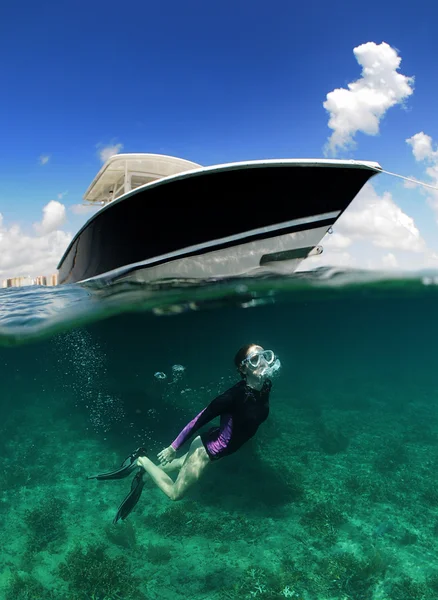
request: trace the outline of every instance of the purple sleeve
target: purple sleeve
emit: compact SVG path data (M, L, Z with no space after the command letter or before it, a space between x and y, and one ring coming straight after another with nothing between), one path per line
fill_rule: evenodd
M232 393L226 392L216 398L193 419L185 426L176 439L172 442L171 446L177 451L185 442L189 438L204 425L211 421L212 419L229 411L233 400Z

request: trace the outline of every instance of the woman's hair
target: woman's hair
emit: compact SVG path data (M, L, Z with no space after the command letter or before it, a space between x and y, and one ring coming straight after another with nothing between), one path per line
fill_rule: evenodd
M242 362L247 356L249 349L257 345L258 344L252 343L243 346L239 349L235 356L234 361L236 367L240 374L242 378L245 378L245 376L241 370L241 364Z

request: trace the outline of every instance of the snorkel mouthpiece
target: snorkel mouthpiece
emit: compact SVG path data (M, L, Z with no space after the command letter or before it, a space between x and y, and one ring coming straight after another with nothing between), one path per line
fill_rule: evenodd
M263 369L261 373L261 377L266 378L271 378L279 374L279 371L281 367L281 363L279 359L278 358L269 366L267 366Z

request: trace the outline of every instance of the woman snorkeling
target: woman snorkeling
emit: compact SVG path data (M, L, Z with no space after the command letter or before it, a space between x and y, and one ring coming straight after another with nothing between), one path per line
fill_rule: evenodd
M118 470L87 478L102 480L123 478L136 471L130 491L118 509L114 522L127 517L138 502L144 485L144 476L146 472L157 486L172 500L176 501L182 499L190 487L199 480L209 464L235 452L253 436L269 414L269 397L272 384L270 377L280 368L280 363L272 350L265 350L258 344L247 344L238 351L233 361L241 377L240 381L216 398L193 419L184 428L170 445L158 453L159 465L154 464L146 455L144 448L139 448L126 459ZM202 427L216 417L220 417L220 424L196 436L191 443L187 453L176 459L176 453L186 441ZM175 482L168 473L179 471Z

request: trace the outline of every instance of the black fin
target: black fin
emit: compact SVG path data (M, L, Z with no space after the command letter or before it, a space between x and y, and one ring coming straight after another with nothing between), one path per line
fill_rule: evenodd
M130 491L121 504L113 521L115 525L119 519L125 520L132 511L138 502L142 493L144 485L144 478L145 471L142 469L140 469L133 479L131 485Z
M113 471L100 474L93 476L88 476L87 479L108 480L113 480L125 478L129 476L137 467L136 460L141 456L146 455L146 450L142 447L140 447L131 454L124 460L119 468Z

